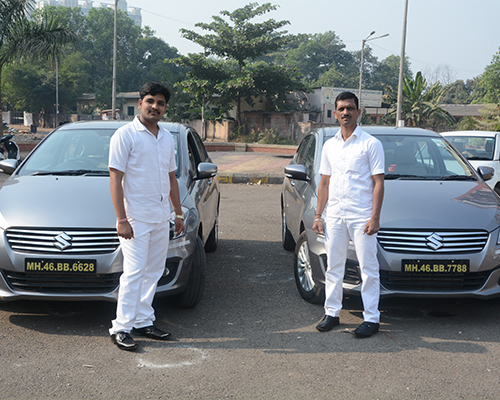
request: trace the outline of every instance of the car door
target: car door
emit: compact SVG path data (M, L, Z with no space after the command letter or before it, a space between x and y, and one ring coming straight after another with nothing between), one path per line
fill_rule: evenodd
M218 197L217 177L195 180L191 188L192 195L195 200L203 228L203 240L205 241L213 226L217 217ZM193 129L188 132L188 148L191 166L194 170L193 175L195 178L198 165L202 162L211 162L211 161L201 139Z
M286 223L295 240L300 236L300 224L303 218L303 214L305 203L308 199L310 187L310 182L306 181L291 179L287 179L284 192L284 206ZM312 134L304 138L298 149L293 163L305 166L310 179L314 169L314 158L317 140L316 135Z

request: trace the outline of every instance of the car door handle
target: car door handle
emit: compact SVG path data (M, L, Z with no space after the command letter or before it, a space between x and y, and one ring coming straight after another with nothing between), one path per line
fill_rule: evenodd
M290 181L291 186L295 186L295 181L293 180Z

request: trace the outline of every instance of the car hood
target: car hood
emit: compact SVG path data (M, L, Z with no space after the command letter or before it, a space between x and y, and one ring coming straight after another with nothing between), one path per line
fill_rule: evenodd
M381 215L381 228L390 228L415 229L421 228L459 229L484 229L491 231L497 228L500 224L500 217L499 198L484 182L454 181L430 181L400 180L390 181L386 180L383 207Z
M111 200L108 176L15 176L8 179L0 189L0 227L4 228L12 226L67 227L112 228L116 227L116 217ZM186 196L186 189L179 185L182 199Z

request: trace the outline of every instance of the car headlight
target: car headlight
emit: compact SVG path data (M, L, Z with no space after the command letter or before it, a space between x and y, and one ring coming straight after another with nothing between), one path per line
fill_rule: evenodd
M171 212L170 227L170 240L178 239L185 236L187 232L192 230L196 227L196 223L198 218L198 214L196 209L190 209L182 205L182 210L184 217L184 229L180 234L175 234L175 215L176 215L174 211Z

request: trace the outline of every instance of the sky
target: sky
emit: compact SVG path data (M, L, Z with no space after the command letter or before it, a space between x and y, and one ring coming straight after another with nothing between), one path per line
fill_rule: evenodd
M389 36L366 42L380 61L392 54L401 55L405 0L269 0L265 1L251 0L182 0L178 1L156 0L128 0L129 7L138 7L142 9L143 26L148 25L155 31L156 35L183 54L198 53L202 48L181 36L179 30L183 28L203 33L209 33L194 26L199 22L211 23L213 15L219 15L221 10L233 11L252 2L262 4L269 2L279 8L264 15L263 19L287 20L291 23L282 29L292 34L306 33L311 34L334 31L350 51L361 50L362 42L372 31L376 32L371 38L389 34ZM500 45L500 0L408 0L408 5L405 53L410 60L413 73L420 71L431 81L437 76L444 84L460 79L465 80L474 78L483 73L486 66L490 64ZM436 76L438 71L446 72Z

